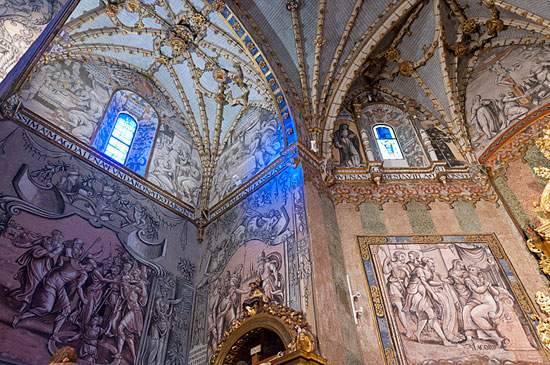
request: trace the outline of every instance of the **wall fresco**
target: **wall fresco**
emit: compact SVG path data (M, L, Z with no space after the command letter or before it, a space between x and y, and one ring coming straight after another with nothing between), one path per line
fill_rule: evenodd
M162 124L158 133L157 140L149 166L147 177L149 181L180 199L193 205L197 204L199 196L202 177L202 171L198 153L193 144L190 138L181 137L183 132L185 136L190 136L183 130L179 133L170 125Z
M469 125L470 137L478 155L498 136L504 131L531 112L544 105L550 100L550 46L537 46L525 47L515 46L503 49L501 48L485 53L479 60L471 77L466 94L466 114Z
M265 168L279 157L285 146L282 124L277 120L277 116L271 111L258 107L251 107L242 115L234 129L229 132L219 158L213 179L209 205L213 206L221 199Z
M202 363L206 360L206 353L211 353L223 336L223 332L234 318L238 317L241 312L241 304L248 296L248 283L260 276L263 280L263 289L272 300L305 311L311 304L311 273L307 225L305 216L302 169L288 167L241 203L227 212L205 229L205 240L207 247L202 261L194 313L205 313L195 317L192 339L192 353L202 352L203 359L197 359L197 364Z
M198 198L202 175L198 153L193 147L192 137L183 126L183 121L175 112L169 101L157 87L144 76L123 67L97 62L82 62L71 60L47 62L36 70L19 92L24 106L90 146L92 137L97 134L100 138L94 141L94 147L101 147L107 133L99 127L102 120L109 118L111 110L106 110L111 97L120 96L119 100L128 106L128 98L118 90L123 88L129 92L135 92L142 100L131 109L143 109L138 117L150 119L147 129L142 129L143 135L137 134L145 142L132 147L130 162L139 174L143 174L148 169L147 179L189 204L195 205ZM158 142L152 146L152 124L158 125L160 119ZM145 161L144 156L149 148L153 149L150 161ZM146 110L143 103L149 104L153 110ZM182 167L178 170L175 166L177 162Z
M0 279L2 293L0 323L0 360L22 363L46 363L52 351L61 346L68 345L75 347L83 364L109 363L116 364L186 364L187 342L190 326L195 268L200 256L196 228L191 224L56 147L10 122L5 121L0 124L0 162L3 172L0 182L0 247L3 252Z
M376 311L380 336L389 362L388 354L392 354L405 364L453 363L466 358L468 363L503 362L514 364L520 363L541 364L545 361L532 324L526 314L533 310L507 259L503 255L500 245L494 236L476 236L361 237L360 242L366 272ZM522 293L518 298L519 289Z
M10 0L4 0L0 4L0 82L4 79L7 74L13 67L28 48L42 32L55 13L60 7L63 1L53 0L32 0L28 1Z

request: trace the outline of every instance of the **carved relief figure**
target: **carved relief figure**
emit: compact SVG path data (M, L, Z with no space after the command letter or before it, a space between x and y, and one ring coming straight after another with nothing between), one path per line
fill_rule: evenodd
M339 127L337 131L334 132L333 139L333 143L335 147L339 150L340 158L340 166L347 167L356 167L360 166L361 162L360 147L360 143L357 135L350 130L349 125L342 123Z

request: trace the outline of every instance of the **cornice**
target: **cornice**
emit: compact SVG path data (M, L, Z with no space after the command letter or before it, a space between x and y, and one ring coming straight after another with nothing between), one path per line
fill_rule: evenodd
M30 111L24 108L20 108L16 98L11 97L7 103L2 105L2 117L14 122L83 161L103 172L137 192L142 194L176 214L185 218L195 224L197 224L196 219L195 209L172 195L158 188L141 177L122 166L118 166L104 156L68 134L64 132L51 123Z
M543 130L550 122L550 103L532 112L523 119L515 124L501 135L496 138L485 150L479 158L480 163L484 164L491 169L492 173L497 176L505 174L510 163L524 156L529 147L533 146L532 141L537 138L542 134Z

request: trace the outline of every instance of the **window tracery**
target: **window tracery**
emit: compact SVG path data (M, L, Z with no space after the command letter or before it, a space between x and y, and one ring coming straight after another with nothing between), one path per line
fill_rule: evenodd
M106 109L105 113L96 133L92 146L108 157L121 164L138 174L144 176L146 172L151 152L158 128L158 118L157 114L149 103L139 95L129 90L118 90L113 95Z
M377 125L373 127L374 134L379 151L383 160L400 160L404 159L403 155L394 131L392 127L387 125Z

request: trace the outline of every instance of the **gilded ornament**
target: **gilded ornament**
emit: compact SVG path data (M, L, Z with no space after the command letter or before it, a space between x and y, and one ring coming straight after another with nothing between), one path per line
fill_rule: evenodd
M224 69L220 68L217 68L214 72L214 79L218 82L224 82L227 78L227 73Z
M461 25L462 32L466 34L470 34L475 32L477 30L478 26L477 21L476 23L475 19L466 19Z
M105 14L108 16L112 18L116 16L118 11L118 6L110 4L107 4L105 8Z
M376 316L380 317L384 317L384 309L381 295L380 290L378 286L371 286L370 288L372 300L373 302Z
M211 8L215 11L220 11L224 8L225 4L226 3L222 0L214 0L211 4Z
M129 0L125 3L126 5L126 9L130 12L137 12L140 8L140 4L138 0Z
M504 22L500 19L496 18L492 18L485 23L485 25L487 29L487 33L492 36L496 35L501 31L504 29Z
M438 235L420 235L418 236L412 236L412 242L417 243L438 243L442 242L443 238L442 236Z
M370 260L369 243L368 237L358 237L359 246L360 248L361 256L363 260Z
M414 68L411 62L409 61L404 61L400 63L399 64L399 70L400 74L406 77L411 77L414 71Z
M463 56L467 54L469 50L469 47L467 43L463 42L456 42L452 47L455 56L459 57Z
M386 364L392 365L397 364L399 364L398 363L394 348L388 347L386 348L384 348L384 355L386 360Z
M312 333L303 313L271 301L264 293L262 283L262 278L258 278L249 284L249 291L248 298L243 301L243 311L240 317L234 320L225 332L222 340L214 352L210 360L210 364L220 363L218 359L222 348L231 337L233 333L237 331L242 327L247 325L248 321L252 321L257 316L263 313L278 318L292 336L292 340L287 344L285 353L300 351L310 354L315 354L315 341ZM239 343L240 339L232 344L231 350L235 351L240 347ZM235 356L231 352L222 360L229 361ZM324 363L323 359L320 363Z
M384 56L388 61L396 61L399 59L400 55L399 51L395 48L394 47L390 47L385 51Z
M202 14L197 12L198 13L194 13L191 18L192 22L198 27L201 27L205 25L206 23L206 18Z
M511 285L512 292L513 292L518 303L522 308L524 312L530 315L533 315L533 311L528 298L525 292L525 291L519 282L512 282Z

